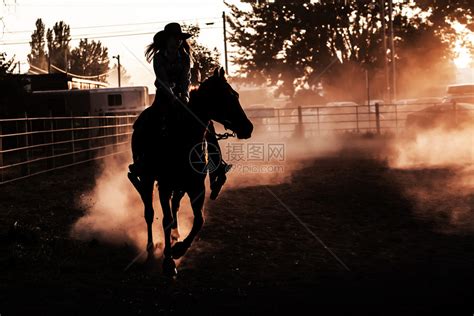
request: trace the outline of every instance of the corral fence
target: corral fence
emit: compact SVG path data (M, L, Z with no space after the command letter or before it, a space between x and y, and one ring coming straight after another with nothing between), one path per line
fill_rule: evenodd
M90 161L99 159L129 151L129 144L136 115L112 116L31 117L26 116L22 118L0 119L0 184L6 183L38 174L71 166Z
M403 131L407 128L407 118L416 111L419 118L427 120L439 118L443 116L461 117L465 116L467 111L474 118L474 107L468 108L451 103L447 104L435 103L397 104L376 104L371 105L329 106L312 106L288 108L265 108L251 109L246 111L254 124L256 131L276 134L281 137L291 137L295 136L309 137L331 133L374 133L378 134L387 133L396 134Z
M44 117L28 117L0 119L0 184L6 183L31 176L130 151L130 143L132 128L136 115ZM452 109L456 115L466 109L455 106L422 103L407 105L384 105L336 106L248 109L246 113L254 124L255 132L267 133L281 137L310 137L338 132L361 133L371 132L380 134L386 132L397 133L405 129L407 118L411 113L424 109L423 114L438 116L441 110ZM470 113L474 115L474 108Z

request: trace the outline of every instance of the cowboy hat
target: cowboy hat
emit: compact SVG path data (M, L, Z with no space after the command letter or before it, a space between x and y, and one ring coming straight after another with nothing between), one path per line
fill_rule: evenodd
M172 22L174 23L170 23L165 26L164 30L157 32L152 40L156 43L168 36L176 36L183 40L185 40L191 37L192 35L188 33L182 32L180 24L178 23Z

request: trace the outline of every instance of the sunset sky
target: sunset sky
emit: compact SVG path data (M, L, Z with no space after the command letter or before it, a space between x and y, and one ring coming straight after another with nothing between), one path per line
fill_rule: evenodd
M84 0L80 1L62 0L44 0L40 1L28 0L7 0L7 7L0 6L1 14L4 18L3 25L3 33L0 33L0 45L10 59L14 54L16 60L21 62L21 72L27 71L28 66L26 57L30 50L29 42L31 34L35 28L35 22L37 18L42 18L46 28L52 28L55 22L62 20L71 26L71 35L73 39L71 47L77 46L80 38L87 38L99 40L108 48L112 66L116 61L112 56L120 54L122 64L131 76L131 82L136 85L146 85L152 88L154 77L151 65L146 62L144 56L145 46L151 42L154 33L162 29L165 24L174 21L184 23L198 23L202 28L201 37L197 40L211 49L215 47L221 52L223 51L223 40L222 13L226 8L222 0L175 0L171 1L155 0L140 0L136 1L122 0ZM213 25L205 25L214 21ZM125 34L135 34L129 36Z
M146 62L143 53L146 45L150 43L154 34L163 28L165 24L174 21L182 23L199 24L202 30L198 41L212 50L215 46L221 53L221 61L223 65L223 35L222 12L227 10L222 0L139 0L135 1L125 0L84 0L80 1L64 0L43 0L39 1L29 0L6 0L6 6L0 6L0 16L4 17L2 26L0 23L0 41L1 51L8 53L7 58L14 56L16 61L22 62L20 71L25 72L29 68L26 57L30 50L29 42L31 34L35 28L35 22L37 18L42 18L46 28L52 28L55 22L62 20L71 26L71 32L72 38L71 47L77 46L80 38L87 38L101 41L108 49L112 67L117 61L111 57L119 54L123 65L131 77L129 84L138 85L145 85L153 89L154 76L151 65ZM466 48L456 47L458 55L454 62L462 76L462 81L472 81L473 75L473 70L465 67L473 60ZM232 48L229 48L229 56L232 56ZM473 33L467 35L472 40ZM240 1L235 0L227 2L235 3ZM213 22L213 25L205 25ZM233 68L230 64L231 73ZM112 78L111 83L116 80Z

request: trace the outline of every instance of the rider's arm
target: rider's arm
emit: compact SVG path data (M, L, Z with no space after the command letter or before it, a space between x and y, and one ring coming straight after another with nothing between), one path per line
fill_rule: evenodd
M174 95L170 85L170 82L167 74L166 67L166 62L167 62L164 58L160 53L158 53L154 55L153 60L153 66L156 77L155 85L158 90L165 91L170 95L170 97Z
M177 93L186 99L187 102L189 99L189 89L191 81L191 61L189 55L185 53L183 53L183 59L182 64L183 66L180 73L178 77L177 88Z

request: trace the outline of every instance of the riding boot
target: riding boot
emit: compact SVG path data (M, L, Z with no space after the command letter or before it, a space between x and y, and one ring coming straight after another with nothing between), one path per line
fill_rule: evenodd
M130 181L134 186L141 196L142 192L142 184L140 179L140 175L142 175L144 166L143 165L143 158L139 158L141 159L134 159L134 163L128 166L129 170L128 174L127 175Z
M215 200L220 192L222 187L226 181L227 180L226 173L229 172L232 167L232 164L228 164L222 160L218 168L212 172L210 172L210 180L211 184L210 185L211 191L210 198L211 200Z

